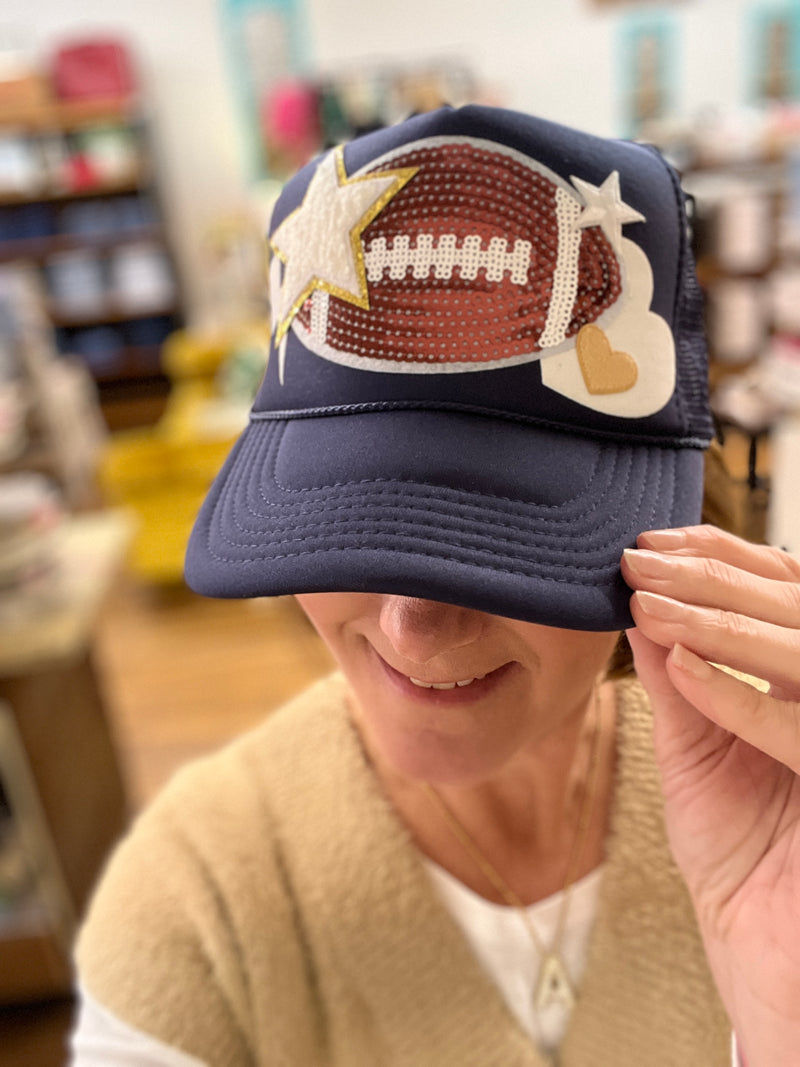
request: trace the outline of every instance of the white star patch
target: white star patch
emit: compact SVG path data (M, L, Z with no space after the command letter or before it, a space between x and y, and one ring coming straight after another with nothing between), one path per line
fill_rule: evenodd
M370 305L361 235L363 231L417 172L418 168L406 168L347 178L342 150L340 146L326 155L318 165L299 207L284 219L273 234L270 243L275 254L285 266L273 315L277 344L281 342L297 313L314 290L320 289L367 310Z
M599 187L574 176L570 180L581 195L586 206L576 224L577 228L585 228L596 225L600 226L618 257L621 252L622 226L627 223L646 221L643 215L623 202L621 197L618 171L613 171Z

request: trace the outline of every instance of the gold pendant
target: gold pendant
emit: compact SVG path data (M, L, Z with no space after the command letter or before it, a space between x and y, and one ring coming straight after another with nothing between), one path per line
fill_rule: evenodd
M563 963L557 954L550 953L543 959L535 995L536 1009L540 1011L554 1004L570 1010L574 1005L575 997L571 983Z

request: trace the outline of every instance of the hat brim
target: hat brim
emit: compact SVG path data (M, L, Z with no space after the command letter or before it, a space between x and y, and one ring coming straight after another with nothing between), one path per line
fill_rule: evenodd
M569 629L612 631L631 625L629 591L620 574L620 556L642 530L692 524L700 518L704 459L702 450L584 438L530 425L456 412L401 410L290 419L254 419L237 442L201 509L186 552L186 580L197 593L217 597L252 597L331 591L392 593L448 602L496 614Z

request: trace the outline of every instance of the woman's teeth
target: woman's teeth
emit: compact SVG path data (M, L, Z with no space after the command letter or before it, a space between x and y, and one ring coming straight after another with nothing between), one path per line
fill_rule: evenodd
M458 681L435 683L429 683L413 677L408 678L414 685L419 687L440 690L451 690L457 687L467 687L475 681L481 679L486 676L484 675L474 677Z

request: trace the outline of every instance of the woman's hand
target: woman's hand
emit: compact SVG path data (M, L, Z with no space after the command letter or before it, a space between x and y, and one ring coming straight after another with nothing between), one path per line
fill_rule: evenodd
M631 608L637 629L629 633L638 675L650 694L654 709L656 753L661 769L671 847L692 894L710 965L750 1067L793 1067L800 1064L800 563L785 552L749 544L710 526L645 533L639 537L637 550L625 552L623 575L634 591ZM712 665L717 664L763 680L761 689Z

